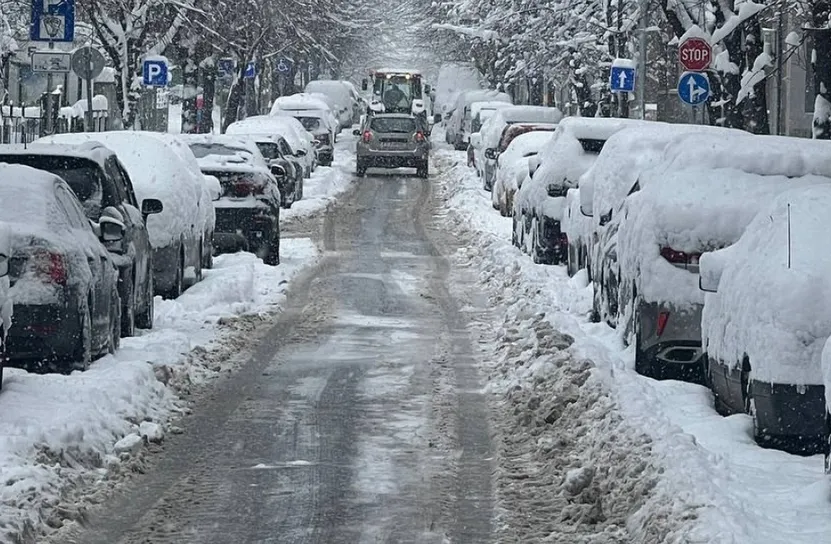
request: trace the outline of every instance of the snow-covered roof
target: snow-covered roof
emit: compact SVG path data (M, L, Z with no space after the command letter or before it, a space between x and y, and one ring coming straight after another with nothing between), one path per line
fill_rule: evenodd
M667 247L686 253L702 253L728 246L736 242L757 213L780 194L788 189L807 185L831 183L831 178L812 176L792 178L781 175L761 175L749 173L735 168L708 168L706 164L685 170L652 169L641 175L643 189L626 198L626 213L621 215L621 222L618 234L618 257L623 277L635 282L639 293L647 301L678 304L703 303L703 293L699 290L697 276L674 267L660 256L660 247Z
M478 114L483 111L493 111L511 106L511 104L507 102L486 100L482 101L473 102L470 106L471 116L474 117Z
M421 75L421 71L415 69L399 68L379 68L371 71L372 73L377 74L400 74Z
M280 115L258 116L252 117L230 124L226 130L226 134L231 135L262 134L278 134L288 140L292 147L296 147L299 143L301 136L305 135L308 140L311 137L298 120L292 115L285 113Z
M512 99L507 93L491 90L476 89L474 90L468 90L460 92L456 98L455 103L457 109L466 107L475 102L487 101L494 102L504 102L512 104Z
M284 111L307 110L317 110L330 111L330 107L326 102L307 93L299 93L289 96L280 97L275 100L271 112L273 113L280 110Z
M745 354L749 356L753 378L764 382L798 384L822 384L821 355L823 347L831 332L831 239L828 234L828 211L831 207L831 182L809 187L795 188L782 193L758 213L737 243L728 250L717 293L707 293L702 320L702 334L707 353L729 365L740 364ZM701 261L702 271L710 264L706 255Z
M50 213L50 204L54 199L51 193L55 184L59 182L60 178L48 172L22 165L0 163L0 209L2 213L4 222L24 226L31 224L33 228L42 228L47 225Z
M27 146L13 145L0 145L0 154L39 155L61 156L88 159L102 166L104 165L107 158L111 156L114 152L99 142L90 142L84 145L73 145L53 143L53 136L49 136L40 138Z
M336 103L342 107L350 107L352 103L352 95L350 90L344 82L339 80L313 80L306 85L304 92L310 94L318 94L328 96Z
M538 123L557 124L562 120L563 116L562 112L558 109L553 107L533 106L512 106L500 109L494 114L507 123L517 123L521 122L528 123Z
M499 155L498 168L496 174L505 187L516 189L517 185L517 177L528 173L528 157L539 152L553 136L552 132L540 131L532 131L520 135L513 139L504 152Z
M128 172L138 199L156 198L162 201L164 208L162 212L148 217L147 226L152 246L156 248L167 247L183 236L191 232L193 225L202 225L205 219L200 214L198 205L203 196L203 184L200 171L194 171L182 156L184 149L175 150L176 138L138 131L110 131L98 133L71 133L49 136L51 142L74 145L95 141L100 142L115 153Z

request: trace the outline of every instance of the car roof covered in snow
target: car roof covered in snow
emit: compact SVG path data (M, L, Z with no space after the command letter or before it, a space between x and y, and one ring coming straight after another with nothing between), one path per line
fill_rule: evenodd
M510 106L498 110L495 115L505 122L510 123L524 122L527 123L536 123L557 124L562 120L563 116L562 112L558 109L553 107L533 106Z
M462 91L456 98L456 107L465 107L475 102L487 101L492 102L503 102L512 104L512 98L506 93L493 90L480 89Z
M703 294L698 287L697 276L675 267L660 256L660 247L667 247L686 253L702 253L735 244L755 216L780 194L790 188L831 183L831 178L811 175L799 177L750 173L734 167L713 169L703 165L669 173L657 168L642 173L643 188L627 198L618 233L618 258L623 276L636 282L639 295L648 301L676 304L703 303Z
M475 117L479 113L483 110L489 110L493 111L499 109L507 108L513 106L509 102L499 101L483 100L485 101L476 101L470 104L471 111L471 115Z
M828 235L828 211L831 207L831 182L807 187L794 188L783 192L761 209L735 245L714 255L702 257L702 269L707 268L709 259L722 260L723 267L717 293L707 293L702 320L702 338L709 354L735 368L747 354L750 361L752 378L765 382L804 385L822 385L821 354L831 329L831 239ZM831 371L826 365L825 374L827 384Z
M308 140L312 140L314 136L304 128L301 122L294 117L291 112L280 110L270 115L264 115L254 116L235 122L228 126L225 134L239 134L239 135L251 133L276 132L296 143L304 137Z
M114 151L128 173L139 201L149 198L161 199L164 207L161 213L147 217L147 229L154 248L167 247L191 231L192 225L202 225L205 220L198 203L204 198L204 183L201 177L201 171L193 168L191 163L181 156L190 149L178 149L184 145L174 137L140 131L110 131L98 133L70 133L53 135L47 138L58 143L82 145L87 142L99 142Z
M326 102L307 93L298 93L293 95L280 97L275 100L272 109L272 113L280 110L284 111L307 110L318 110L330 111L330 107Z
M96 141L86 143L82 145L72 145L64 143L50 143L49 137L41 138L26 146L20 145L0 145L0 155L38 155L61 156L87 159L99 165L103 166L107 159L115 153L101 143Z

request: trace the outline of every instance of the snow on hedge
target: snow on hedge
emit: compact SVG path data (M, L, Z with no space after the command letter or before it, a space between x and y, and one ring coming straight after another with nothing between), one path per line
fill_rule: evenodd
M781 194L755 217L739 241L729 250L729 256L720 263L717 254L713 261L706 255L702 260L702 268L724 264L717 293L708 293L702 319L702 337L708 355L732 367L740 364L745 354L749 356L754 379L766 382L808 385L822 384L821 359L822 349L831 333L831 239L828 235L828 212L831 208L831 178L803 178L802 183L819 182L819 185L792 189ZM789 180L793 184L801 180Z

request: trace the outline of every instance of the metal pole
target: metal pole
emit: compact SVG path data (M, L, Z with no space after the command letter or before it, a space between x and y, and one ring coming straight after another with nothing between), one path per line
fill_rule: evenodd
M86 97L87 101L86 122L87 125L86 132L93 132L93 105L92 100L93 94L92 90L93 82L93 78L86 78ZM85 63L87 67L87 75L91 75L93 67L92 64L92 59L91 48L85 48Z
M47 80L46 103L45 101L46 109L46 119L45 134L51 134L54 132L53 124L52 109L53 100L52 95L53 79L53 75L50 70L47 74ZM51 39L48 43L48 48L53 51L54 48L54 43Z
M639 57L638 68L636 76L636 98L638 106L638 119L645 119L645 98L647 70L647 41L646 37L647 17L647 0L639 0Z

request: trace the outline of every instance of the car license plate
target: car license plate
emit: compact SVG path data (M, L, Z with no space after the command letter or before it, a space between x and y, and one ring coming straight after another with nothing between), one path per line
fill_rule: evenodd
M401 142L382 142L382 143L381 147L385 149L401 149L405 147L407 143Z

